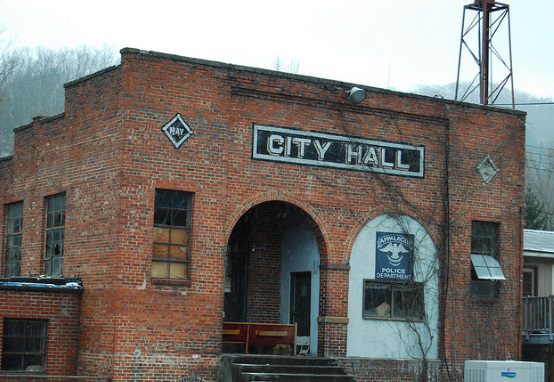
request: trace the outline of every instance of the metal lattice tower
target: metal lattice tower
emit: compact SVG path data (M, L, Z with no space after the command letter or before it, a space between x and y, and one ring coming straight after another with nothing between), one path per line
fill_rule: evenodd
M464 6L460 44L455 100L466 101L469 96L479 89L479 99L481 104L486 105L495 103L503 92L508 82L510 82L512 108L515 108L515 102L512 69L511 36L510 24L509 5L500 3L493 0L474 0L473 4ZM460 86L460 75L464 53L468 53L471 61L477 66L477 73L471 82L462 93ZM468 14L473 16L470 22L466 23L466 18ZM500 76L494 83L493 74ZM475 65L469 65L474 71ZM506 100L499 102L506 104Z

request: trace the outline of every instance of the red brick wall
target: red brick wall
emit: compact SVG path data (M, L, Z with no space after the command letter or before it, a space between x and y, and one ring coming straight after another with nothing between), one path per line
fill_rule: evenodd
M0 349L2 348L3 324L5 318L28 319L34 319L47 320L47 348L46 373L54 375L75 375L77 370L77 363L79 344L79 294L68 293L28 292L0 290ZM0 371L0 381L3 375Z
M441 352L454 364L466 358L519 358L521 208L522 204L524 132L522 114L373 89L361 106L346 103L347 84L223 65L126 49L119 68L67 86L65 114L53 120L37 121L32 127L16 132L15 159L0 163L0 204L24 199L23 272L42 273L43 197L63 190L67 196L66 249L63 273L82 277L85 290L82 296L79 371L93 376L111 372L115 380L192 375L214 380L219 356L223 302L224 257L232 227L249 208L264 201L279 200L298 205L310 215L321 234L321 280L320 317L347 318L348 265L353 242L366 221L384 212L406 212L428 228L439 250L443 279ZM252 123L288 127L425 146L425 179L417 179L252 160ZM174 285L160 284L150 278L154 192L157 187L194 192L190 282ZM470 297L470 226L473 219L499 221L501 228L501 259L507 279L498 298L491 301ZM179 112L195 133L177 151L159 129ZM335 327L318 347L327 354L344 354L346 347L345 325ZM501 171L491 183L486 185L474 169L488 153ZM446 222L450 224L449 242L444 240ZM476 338L482 338L482 347L475 346Z
M247 320L251 322L257 322L280 323L280 281L281 259L281 229L277 215L279 208L271 204L259 205L252 213L250 225L253 231L251 235L254 239L250 255L248 275Z

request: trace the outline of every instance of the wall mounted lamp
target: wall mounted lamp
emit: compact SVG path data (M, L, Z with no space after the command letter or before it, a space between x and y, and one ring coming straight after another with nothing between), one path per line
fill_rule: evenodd
M358 104L362 102L367 96L367 92L364 90L360 88L356 87L352 87L348 92L348 101L353 104Z

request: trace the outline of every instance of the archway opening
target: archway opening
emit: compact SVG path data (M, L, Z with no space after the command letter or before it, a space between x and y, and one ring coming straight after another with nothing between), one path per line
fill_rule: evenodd
M295 205L280 201L270 201L254 206L243 215L236 224L229 238L226 262L224 311L224 321L229 322L273 323L278 324L297 324L297 337L299 345L304 343L310 353L317 354L317 319L319 311L319 269L321 240L322 236L316 224L308 214ZM236 346L224 346L224 351L237 351Z

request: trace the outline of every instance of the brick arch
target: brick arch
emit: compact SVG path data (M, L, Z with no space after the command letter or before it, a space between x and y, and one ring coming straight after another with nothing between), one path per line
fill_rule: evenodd
M261 194L255 195L247 199L232 212L229 216L224 227L224 234L226 244L229 240L232 232L234 228L243 215L247 213L252 208L265 202L283 202L288 203L298 208L308 216L314 229L314 233L317 239L320 259L321 262L326 261L329 246L326 225L322 218L318 213L313 206L283 191L272 191Z

